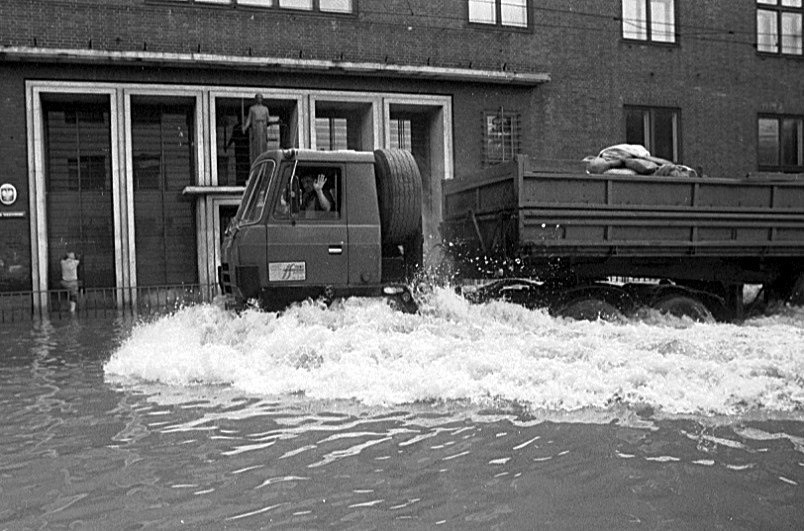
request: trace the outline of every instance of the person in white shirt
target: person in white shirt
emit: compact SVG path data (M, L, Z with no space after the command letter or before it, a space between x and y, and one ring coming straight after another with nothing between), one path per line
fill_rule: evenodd
M68 252L60 261L62 276L61 283L62 287L68 290L68 294L70 305L70 312L74 313L76 309L78 292L79 287L78 274L77 270L80 263L74 252Z

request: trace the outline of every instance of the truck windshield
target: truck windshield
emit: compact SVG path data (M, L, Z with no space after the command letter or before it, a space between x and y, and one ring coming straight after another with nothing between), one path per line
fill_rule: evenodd
M267 160L252 169L241 203L235 218L240 223L251 223L257 221L261 218L264 206L266 202L268 193L276 164L274 160Z

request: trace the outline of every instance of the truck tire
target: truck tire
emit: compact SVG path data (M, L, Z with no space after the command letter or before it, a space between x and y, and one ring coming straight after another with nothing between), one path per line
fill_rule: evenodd
M698 322L710 323L715 321L713 314L704 303L691 297L683 295L674 294L661 297L650 305L661 313L672 315L676 317L687 317Z
M558 316L578 320L584 320L591 321L602 320L612 322L623 321L625 318L623 314L614 304L593 295L589 295L576 298L569 301L560 306L555 312Z
M409 151L391 149L375 150L376 181L381 223L381 235L385 243L401 244L422 232L422 182L421 175L413 155Z

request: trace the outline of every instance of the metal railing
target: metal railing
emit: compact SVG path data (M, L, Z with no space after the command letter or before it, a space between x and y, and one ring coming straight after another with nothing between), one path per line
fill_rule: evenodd
M219 292L219 287L215 284L183 284L140 287L82 288L75 299L75 310L71 312L70 295L69 290L57 289L42 291L30 291L0 292L0 323L27 321L45 318L54 319L63 319L73 317L89 318L114 316L123 314L144 315L169 313L185 306L211 301Z

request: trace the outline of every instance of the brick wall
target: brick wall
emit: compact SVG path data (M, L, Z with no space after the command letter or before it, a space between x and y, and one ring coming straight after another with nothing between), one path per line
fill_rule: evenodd
M8 0L0 2L0 155L0 182L12 182L20 194L15 209L25 209L25 219L0 219L0 278L9 279L9 267L30 274L29 228L24 79L51 79L320 88L449 94L453 97L454 153L456 176L474 172L480 165L482 111L501 108L522 113L523 152L539 158L579 159L624 139L623 105L668 106L681 108L682 161L717 176L740 175L756 169L756 116L761 112L804 114L804 60L758 56L754 50L756 0L715 0L704 2L676 1L680 34L678 46L652 46L627 43L621 40L620 0L540 0L532 2L530 30L521 31L469 26L465 0L360 0L358 14L349 16L213 6L161 0ZM224 69L173 68L152 66L23 64L2 54L6 47L51 48L217 54L225 56L276 57L374 62L549 73L552 81L532 89L483 84L316 75ZM28 288L30 276L12 281Z
M0 63L0 118L2 125L0 129L0 184L9 183L16 188L18 195L16 202L10 206L0 205L0 216L20 212L24 212L24 217L0 217L0 291L30 289L30 220L27 172L27 161L24 92L24 81L19 69Z
M679 107L682 114L682 153L685 162L717 175L741 174L755 169L756 113L761 112L804 114L804 60L759 57L755 51L755 0L715 0L708 2L677 2L679 46L641 46L621 41L620 0L540 0L531 4L532 29L525 31L479 28L466 23L466 0L361 0L355 17L191 4L187 2L154 0L18 0L0 3L0 46L68 47L116 50L215 54L423 64L550 73L552 81L533 90L522 109L528 134L522 148L532 156L552 158L580 158L623 139L623 104ZM466 87L465 104L481 102L493 108L507 103L499 87L476 85ZM480 132L479 116L455 105L456 136ZM245 83L244 73L228 73L228 82ZM338 82L361 90L361 81L349 78ZM456 143L457 156L474 148ZM435 90L429 85L420 90Z

